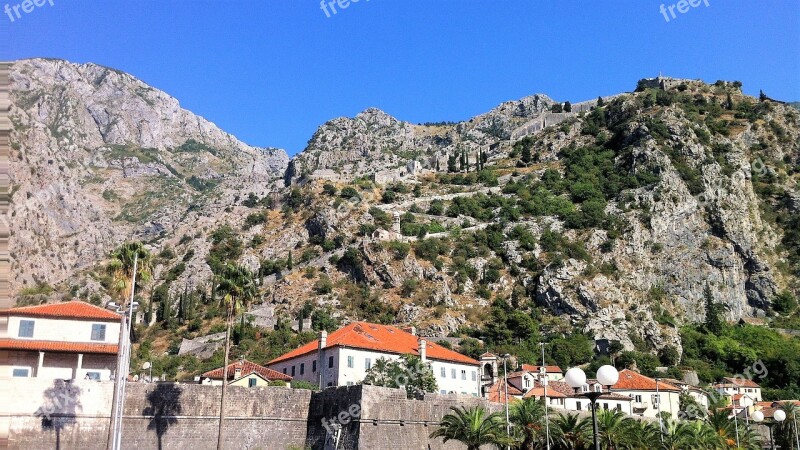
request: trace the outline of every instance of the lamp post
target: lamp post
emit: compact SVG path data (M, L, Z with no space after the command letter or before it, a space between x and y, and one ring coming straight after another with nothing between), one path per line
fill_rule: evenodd
M755 411L751 416L752 420L757 423L762 423L769 428L770 448L773 450L775 450L775 445L773 433L773 427L778 424L783 422L786 418L786 413L781 409L776 409L773 414L772 420L764 422L765 417L763 411Z
M597 399L604 394L602 388L598 391L594 391L587 385L585 372L579 368L575 367L569 369L565 375L565 381L571 387L580 395L589 399L591 405L593 425L593 438L595 450L600 450L600 444L598 438L598 428L596 411L597 407ZM597 379L601 386L605 386L610 393L611 386L617 383L619 376L617 369L610 365L604 365L597 370Z
M546 431L546 450L550 450L549 416L548 409L547 384L548 386L547 370L545 360L545 343L539 343L542 349L542 367L544 371L542 381L544 392L545 419Z
M505 406L506 424L507 436L510 436L510 426L508 396L507 366L506 363L507 359L511 356L508 354L501 355L503 359L504 379L504 383L505 395L504 393Z
M656 388L655 406L659 422L659 427L660 435L659 433L661 443L663 443L664 435L663 421L661 416L660 405L660 395L659 386L660 378L655 378Z

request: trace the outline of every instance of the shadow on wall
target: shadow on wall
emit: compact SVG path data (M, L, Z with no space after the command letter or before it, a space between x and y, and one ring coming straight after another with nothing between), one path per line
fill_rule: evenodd
M158 383L155 388L147 394L147 399L149 406L145 408L142 414L146 416L152 416L147 428L156 432L158 443L158 449L162 450L162 439L170 427L178 422L176 416L182 412L180 401L182 390L177 384L171 383Z
M69 380L63 380L59 379L54 381L54 385L43 392L43 403L36 412L35 414L41 418L41 426L43 431L47 431L54 430L56 435L55 449L60 450L61 446L61 434L63 429L76 423L76 415L78 411L82 409L80 402L81 389Z

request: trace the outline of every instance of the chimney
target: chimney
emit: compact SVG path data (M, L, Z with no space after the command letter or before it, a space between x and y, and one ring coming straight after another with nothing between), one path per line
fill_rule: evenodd
M318 358L317 365L318 373L319 389L321 390L325 388L324 382L325 378L324 374L325 372L324 349L327 345L327 330L321 330L318 341Z
M419 339L418 344L418 348L420 359L424 362L428 361L427 360L427 343L425 339Z
M410 327L406 327L402 328L402 330L412 335L416 336L416 328L413 326L408 326Z
M324 349L327 345L327 331L323 329L320 333L319 340L319 350L320 350Z

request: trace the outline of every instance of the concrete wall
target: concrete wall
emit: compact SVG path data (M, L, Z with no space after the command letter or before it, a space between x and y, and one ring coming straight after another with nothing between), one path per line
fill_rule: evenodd
M325 390L317 393L280 387L262 387L252 388L232 387L228 388L225 430L226 449L324 449L329 433L331 419L344 417L339 449L366 449L389 448L416 449L463 449L458 443L442 444L441 440L429 440L428 436L452 406L487 404L483 399L468 396L430 394L423 400L408 400L403 390L358 385ZM105 448L113 383L80 380L68 385L37 379L3 379L0 386L0 438L7 434L10 449L61 449L100 450ZM123 447L134 449L214 449L216 445L220 388L212 386L167 383L159 384L130 383L128 387L123 424ZM500 410L501 405L490 405L491 410Z

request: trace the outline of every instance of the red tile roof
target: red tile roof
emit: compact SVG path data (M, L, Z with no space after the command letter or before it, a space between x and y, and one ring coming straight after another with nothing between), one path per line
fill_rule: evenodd
M721 380L723 381L719 383L715 386L730 387L734 387L757 388L761 386L754 382L750 379L744 378L732 378L726 377Z
M522 371L534 372L538 372L542 366L538 365L522 364ZM556 365L549 365L545 367L547 373L563 373L562 369Z
M354 322L327 335L326 349L339 346L396 354L408 354L419 356L418 345L418 337L407 332L397 327L363 322ZM426 348L427 359L454 362L472 365L479 365L478 361L429 341ZM268 365L291 359L317 351L319 343L318 339L313 341L270 361Z
M656 383L655 379L650 378L628 369L625 369L619 372L619 381L611 388L614 390L637 390L656 391ZM658 381L658 389L661 391L673 391L680 392L681 389L673 385L662 380Z
M76 342L47 341L35 340L0 339L0 350L21 350L38 351L61 352L78 353L101 354L112 354L117 355L119 346L112 344L82 343Z
M255 373L270 381L278 380L287 381L291 381L292 377L268 368L259 365L247 360L240 360L228 365L228 380L233 379L236 375L236 369L240 367L241 371L238 377L243 377ZM222 367L203 373L202 378L218 379L222 379L224 374L223 367Z
M506 392L505 383L502 378L488 388L486 392L486 398L491 402L505 404ZM513 396L520 396L524 393L509 383L508 388L508 395L509 403L519 400Z
M68 302L56 303L32 306L20 307L3 310L0 310L0 315L28 316L33 317L58 318L83 319L110 321L120 321L120 315L106 309L81 301L70 301Z

